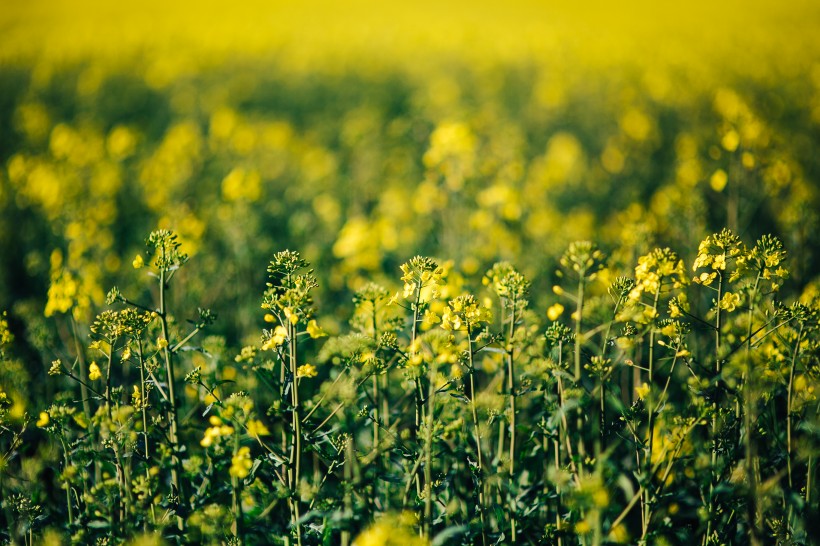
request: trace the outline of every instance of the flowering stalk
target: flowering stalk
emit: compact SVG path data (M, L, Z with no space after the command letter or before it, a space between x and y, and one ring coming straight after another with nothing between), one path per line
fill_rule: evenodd
M183 485L180 478L181 472L181 460L179 456L178 420L177 413L178 400L177 400L173 357L169 347L169 331L167 319L166 300L166 290L167 286L166 271L164 267L160 267L159 274L159 308L158 315L160 319L162 336L160 343L165 364L166 376L168 387L168 404L169 440L172 456L171 481L174 494L178 496L180 503L185 499ZM184 521L182 515L177 514L177 525L180 530L184 530ZM165 246L162 245L162 259L165 260Z
M143 427L144 453L144 457L146 461L151 461L148 435L147 400L145 369L145 363L143 353L142 339L138 336L137 341L137 356L140 374L140 384L139 388L140 402L139 407L141 414ZM146 463L146 473L147 495L151 500L151 513L153 525L156 525L156 516L152 490L150 484L150 468Z
M432 507L434 491L432 476L432 445L433 439L432 434L434 422L435 380L437 371L436 360L432 358L428 375L428 379L426 403L427 409L424 419L425 425L425 440L424 444L425 456L424 472L425 484L424 535L430 538L432 527Z
M289 463L292 470L290 488L291 494L296 496L292 499L293 517L297 541L297 546L302 546L300 504L298 491L301 481L301 465L302 451L301 440L302 434L301 430L300 403L298 384L298 376L297 331L296 325L288 321L289 354L290 370L292 381L291 391L292 397L291 402L292 406L291 410L293 438L291 454Z
M751 354L753 327L752 323L754 306L760 283L761 275L758 273L749 296L749 307L747 317L748 323L745 360L746 368L744 372L745 380L742 387L744 407L745 451L745 465L746 477L749 482L749 487L747 505L747 515L749 519L749 531L750 545L755 546L761 544L759 520L761 516L758 501L757 478L753 457L756 457L756 449L751 426L754 421L753 380L753 368Z
M647 399L648 427L647 452L644 462L645 470L645 480L651 481L652 477L649 472L651 467L654 443L655 408L653 403L654 397L654 393L652 389L654 378L654 356L655 338L656 330L653 322L649 330L648 384L650 389ZM643 502L644 516L642 534L642 538L645 538L649 528L649 523L651 516L651 488L647 487L645 492L647 496ZM653 317L657 316L657 311L661 285L659 283L654 295L651 316Z
M796 364L800 350L800 346L804 330L804 324L802 320L792 353L792 357L790 365L789 378L787 390L787 471L789 487L793 487L792 472L792 411L794 384L794 380Z
M481 525L481 530L482 544L486 546L487 542L486 535L485 507L484 490L484 471L482 449L482 444L476 405L476 394L474 378L474 350L471 325L468 323L467 328L468 350L468 374L470 386L470 402L477 456L477 467L476 471L477 477L478 499L479 505L478 507Z
M513 362L514 364L514 341L516 321L516 308L518 304L517 298L518 294L514 292L512 299L509 335L507 342L507 388L509 395L509 407L510 417L509 432L510 436L509 453L509 477L511 484L514 483L515 475L515 434L516 430L515 409L515 376ZM512 492L509 494L510 522L511 535L510 539L512 543L516 543L516 503L515 496Z

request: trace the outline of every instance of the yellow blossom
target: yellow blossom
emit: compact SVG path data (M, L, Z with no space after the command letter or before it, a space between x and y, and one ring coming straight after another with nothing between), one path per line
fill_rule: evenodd
M290 323L294 325L298 323L298 315L292 311L289 307L284 307L283 312L286 318Z
M719 308L731 312L735 310L740 303L741 299L739 294L735 294L730 292L726 292L723 296L719 303Z
M650 386L646 383L644 382L639 386L635 388L636 395L642 400L649 394L650 390Z
M302 377L309 378L315 377L319 374L316 369L312 364L307 363L302 365L297 368L297 378L304 378Z
M328 334L318 325L316 320L312 320L308 322L306 329L310 337L314 339L324 337Z
M269 350L282 345L287 338L287 331L282 325L278 325L274 330L270 338L264 342L262 346L262 350Z
M259 420L254 419L247 422L247 431L250 436L255 437L266 436L270 434L269 430L264 423Z
M45 427L49 425L50 423L50 417L48 413L44 411L40 412L38 421L36 422L36 426L41 427Z
M585 520L581 520L575 524L575 532L579 534L586 534L591 531L591 527L589 523Z
M219 442L223 436L231 436L234 432L234 428L227 425L223 425L221 419L212 415L210 422L213 426L207 428L202 440L200 441L200 445L207 448L214 444L214 442Z
M232 463L229 472L230 476L242 479L248 476L253 465L253 463L250 457L250 449L247 447L241 447L232 458Z
M136 408L141 408L142 404L142 396L139 387L136 385L134 385L132 394L131 399L132 397L132 405Z
M88 374L89 380L94 381L99 379L103 376L100 369L96 362L92 362L89 366L89 370Z
M548 308L547 312L547 316L551 321L555 321L558 319L565 309L563 305L559 303L556 303Z
M157 341L157 345L158 349L163 349L167 347L168 347L168 341L164 338L159 338Z
M132 262L132 265L134 269L139 269L143 267L144 267L144 260L141 254L137 254Z

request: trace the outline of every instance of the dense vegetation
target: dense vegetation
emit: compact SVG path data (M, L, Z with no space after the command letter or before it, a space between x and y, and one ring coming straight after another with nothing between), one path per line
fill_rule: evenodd
M464 27L465 9L422 4L412 14L355 1L345 10L325 4L321 20L310 8L249 5L223 15L206 0L193 11L181 4L119 17L90 0L8 8L0 41L0 462L0 540L18 544L155 542L282 544L691 544L808 544L817 531L818 382L820 70L814 5L714 7L694 42L684 29L694 15L647 10L648 18L554 7L548 18L537 2L518 2L502 11L479 1Z

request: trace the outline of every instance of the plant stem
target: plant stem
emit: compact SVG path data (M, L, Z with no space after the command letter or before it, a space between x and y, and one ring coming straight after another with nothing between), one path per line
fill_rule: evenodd
M557 473L560 469L561 465L561 445L565 442L566 434L565 417L559 423L558 438L555 444L555 469ZM563 539L560 535L562 521L561 517L562 495L558 493L556 501L556 528L559 533L558 546L562 546ZM563 367L563 341L559 340L558 345L558 369L560 374ZM559 409L563 404L563 396L561 387L560 376L557 382L557 392L559 399Z
M415 425L413 431L412 437L417 443L419 432L423 418L422 389L418 372L414 376L414 396L415 418ZM417 350L416 345L416 341L419 318L419 308L421 300L421 285L415 289L415 300L412 307L413 311L413 318L411 330L410 357L414 356ZM416 487L417 495L421 497L421 483L418 474L414 473L414 480Z
M584 273L580 273L577 291L577 302L575 314L574 365L574 381L577 389L581 387L581 352L583 336L582 329L582 322L585 288L585 280ZM583 466L583 459L586 452L583 440L583 412L580 406L576 409L576 432L578 436L578 448L579 464Z
M509 334L507 345L507 386L509 397L509 409L510 415L509 432L510 436L509 455L509 478L511 488L515 483L515 434L516 430L515 409L515 389L514 360L514 339L517 316L516 317L517 298L515 295L512 300ZM516 529L517 525L516 510L516 496L511 489L509 493L509 500L511 535L510 539L511 543L515 543L517 534Z
M434 492L432 476L432 451L433 435L432 435L434 423L435 384L437 371L436 360L432 358L428 375L428 385L426 401L427 411L424 417L425 427L425 441L424 445L425 453L424 476L425 483L424 534L428 539L431 535L433 519L432 514L432 505Z
M797 359L800 349L800 345L804 327L802 322L793 351L790 369L789 380L787 394L787 449L788 453L787 460L787 470L789 487L793 488L792 471L792 409L795 371Z
M467 325L468 349L468 364L469 368L468 372L470 385L470 401L477 455L477 482L479 505L478 507L481 525L482 546L487 546L486 532L484 490L482 447L481 437L476 406L476 395L474 377L474 358L472 334L469 322Z
M707 541L711 533L712 521L711 515L714 509L713 500L714 490L717 478L716 474L718 442L717 436L718 430L718 401L713 402L713 410L711 426L712 441L710 475L710 481L708 507L708 512L710 516L707 520L707 529L705 537ZM715 378L719 377L721 373L721 358L720 360L722 316L719 303L722 299L723 279L722 271L718 270L717 300L715 326Z
M648 423L648 437L647 441L648 447L644 463L646 472L645 479L648 484L651 483L652 477L650 471L652 464L652 459L654 443L655 408L653 403L655 396L652 389L654 374L655 317L656 317L661 285L659 283L654 295L652 310L652 323L650 324L649 339L649 343L648 382L650 389L647 399ZM643 504L644 512L644 522L642 534L642 538L645 538L649 530L649 524L651 517L651 504L652 502L650 488L647 486L645 500Z
M753 370L751 354L752 323L754 307L758 292L761 275L759 272L749 297L748 326L745 361L746 367L743 388L745 443L745 465L746 477L749 483L749 488L747 500L747 510L750 544L754 546L759 546L761 542L760 530L757 479L755 466L756 448L753 436L752 428L754 420L754 403L752 399L754 387L753 382Z
M162 335L165 342L163 350L166 372L166 378L168 385L168 396L169 408L168 412L169 428L169 438L172 455L171 479L173 491L178 497L180 505L185 502L185 495L180 477L182 472L179 451L177 400L175 383L174 364L170 347L169 332L167 320L166 301L166 271L163 265L159 270L159 310L158 315L160 319ZM184 520L182 515L177 512L177 526L180 531L184 530ZM163 245L161 263L165 262L165 249Z
M301 457L302 453L301 440L300 400L299 396L297 372L298 368L297 339L296 326L288 320L289 357L292 382L291 392L293 440L290 465L292 471L290 487L292 497L292 518L297 540L297 546L302 546L299 488L301 481Z
M137 354L140 372L140 390L141 412L143 428L144 450L146 480L147 493L151 503L152 524L156 525L156 516L155 509L150 481L151 477L150 472L150 464L151 460L148 434L147 403L145 384L145 362L143 356L142 338L137 338ZM147 530L147 524L144 530Z

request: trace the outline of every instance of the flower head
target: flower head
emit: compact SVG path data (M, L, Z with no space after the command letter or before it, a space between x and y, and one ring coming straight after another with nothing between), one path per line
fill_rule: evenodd
M312 378L317 376L318 372L316 368L311 364L307 363L302 365L297 368L296 377L299 378Z
M242 479L246 478L248 476L253 465L250 455L250 449L247 447L240 447L236 454L232 458L231 466L229 470L230 476Z
M96 362L92 362L89 366L89 370L88 374L89 380L94 381L99 379L103 376L100 369Z

